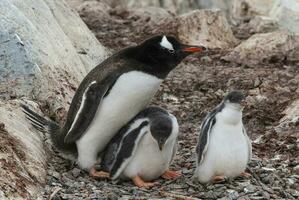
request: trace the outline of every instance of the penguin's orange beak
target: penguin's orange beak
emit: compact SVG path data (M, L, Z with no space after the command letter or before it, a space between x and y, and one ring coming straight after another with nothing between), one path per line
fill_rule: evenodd
M185 45L187 46L183 48L182 51L187 52L193 53L194 52L201 52L206 50L206 47L202 46L189 46Z

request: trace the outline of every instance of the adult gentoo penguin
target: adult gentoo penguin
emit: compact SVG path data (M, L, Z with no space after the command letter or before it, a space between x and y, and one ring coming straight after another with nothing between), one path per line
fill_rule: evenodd
M245 95L240 91L231 91L224 99L212 112L207 115L202 124L196 151L198 157L197 166L194 177L196 179L200 182L204 183L212 181L217 182L223 181L226 177L229 178L235 177L241 175L246 176L250 175L244 172L248 163L251 159L252 148L251 147L251 142L244 128L242 120L242 112L245 101Z
M174 171L170 171L169 168L177 149L177 140L179 129L176 118L163 109L158 107L149 107L144 109L117 133L108 144L105 151L101 165L101 171L93 173L97 177L109 177L113 180L119 178L127 178L132 179L135 184L139 187L150 187L154 185L154 183L144 181L151 181L161 176L168 179L180 176L180 173Z
M56 147L66 154L77 156L79 166L84 169L91 169L93 165L97 162L98 157L114 134L148 104L169 72L173 69L187 56L195 52L205 51L205 47L184 45L178 42L174 37L168 36L155 36L134 47L127 48L113 55L107 59L90 71L80 84L74 96L68 112L67 120L62 128L55 123L42 118L25 106L23 106L24 110L28 117L39 130L49 132Z

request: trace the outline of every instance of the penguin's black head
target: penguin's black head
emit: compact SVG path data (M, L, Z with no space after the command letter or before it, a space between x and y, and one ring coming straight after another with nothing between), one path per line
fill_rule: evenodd
M172 132L172 122L169 117L163 116L157 116L151 121L150 126L150 130L153 137L156 140L160 150L162 151L164 146L164 145L171 134Z
M225 101L230 103L241 104L241 105L245 102L245 98L246 98L243 92L238 90L234 90L234 91L229 92L225 98L224 99Z
M187 56L193 53L197 52L201 52L206 50L206 48L202 46L193 46L181 44L175 37L171 36L159 35L146 40L142 43L136 47L136 52L134 56L139 60L151 66L155 66L157 71L161 70L161 71L165 70L169 72L173 69Z

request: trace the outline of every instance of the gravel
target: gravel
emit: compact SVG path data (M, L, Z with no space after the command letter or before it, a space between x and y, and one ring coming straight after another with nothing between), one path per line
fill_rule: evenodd
M133 185L131 181L124 181L96 180L90 177L87 172L81 170L76 166L60 157L57 152L49 150L51 158L48 164L48 171L47 182L44 188L43 195L44 199L113 199L219 199L223 200L274 199L299 199L299 154L298 135L279 134L275 131L275 127L283 115L282 111L295 99L299 99L299 95L294 84L298 82L295 77L299 72L299 63L279 63L263 64L252 67L246 67L225 62L221 60L223 53L211 55L196 55L187 59L169 75L156 95L152 104L161 106L167 109L177 117L180 125L179 149L171 168L182 171L183 176L176 180L168 180L158 179L159 184L151 189L140 189ZM200 124L204 116L216 105L221 101L224 94L230 89L242 89L248 94L251 100L249 105L244 111L244 122L249 135L253 142L253 158L247 169L252 175L250 179L238 178L218 184L201 185L192 181L192 175L195 168L195 147ZM101 42L107 45L115 51L123 47L134 44L146 35L138 34L138 22L130 23L130 19L114 19L112 14L110 20L118 20L117 24L111 25L111 21L92 20L88 18L88 13L84 13L84 19ZM107 30L117 30L112 34ZM122 29L126 30L123 34Z

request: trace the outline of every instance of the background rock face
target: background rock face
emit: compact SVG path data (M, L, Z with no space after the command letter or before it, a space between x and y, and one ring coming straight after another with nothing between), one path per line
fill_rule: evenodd
M190 44L198 45L201 44L209 48L228 48L233 47L237 44L237 40L234 36L223 12L219 10L198 10L182 15L178 17L178 36L181 41Z
M3 194L0 193L0 199L34 199L41 196L41 190L46 181L46 168L47 157L43 142L43 135L36 132L31 128L29 128L28 122L24 117L19 105L20 100L13 100L9 101L0 101L0 177L0 187Z
M231 52L224 57L225 60L237 63L246 65L251 66L263 63L272 63L284 61L284 60L293 59L294 52L297 52L299 45L297 37L290 35L286 32L282 31L276 31L276 32L256 34L251 37L246 41L242 43L238 46Z
M273 6L269 14L269 16L278 21L278 23L282 29L290 31L290 32L295 34L299 34L299 0L286 0L288 1L280 0L276 0L275 4L273 4Z
M8 0L2 0L0 3L0 12L4 17L0 17L0 65L3 66L0 70L0 80L2 97L7 99L24 96L33 97L44 101L55 95L54 101L58 101L61 104L65 104L70 101L70 98L73 94L73 87L77 85L89 70L102 60L107 55L107 51L104 47L100 45L81 20L76 13L69 8L64 1L44 0L30 0L26 1Z
M200 1L196 0L149 0L145 1L141 0L115 0L111 3L109 4L113 6L118 5L126 6L130 8L151 7L160 7L169 10L174 13L180 14L185 13L198 8L200 7Z
M160 7L169 10L174 13L181 14L189 12L196 9L221 9L225 14L228 20L233 23L237 22L241 20L248 20L253 17L258 16L270 16L273 20L277 20L279 24L281 29L290 31L296 34L299 34L299 16L298 12L299 8L299 0L151 0L147 1L139 0L123 0L125 1L115 0L109 1L109 2L102 0L102 2L110 3L108 4L113 7L121 5L131 8L150 7L148 6ZM77 2L81 0L68 0Z
M277 0L233 0L231 1L232 9L232 17L236 19L244 19L259 15L262 15L267 16L269 13L273 5Z
M298 122L299 124L299 100L297 99L290 105L286 108L284 112L285 116L280 120L280 124L276 127L276 131L281 134L293 135L298 137L299 127ZM299 80L299 74L296 79ZM299 81L298 80L297 84L299 83Z
M19 106L20 100L10 100L15 98L34 99L43 105L48 104L53 112L65 114L76 87L85 75L96 65L102 61L110 52L100 44L75 12L62 0L0 0L0 112L0 199L36 199L41 197L41 185L45 184L47 159L43 136L31 129Z

